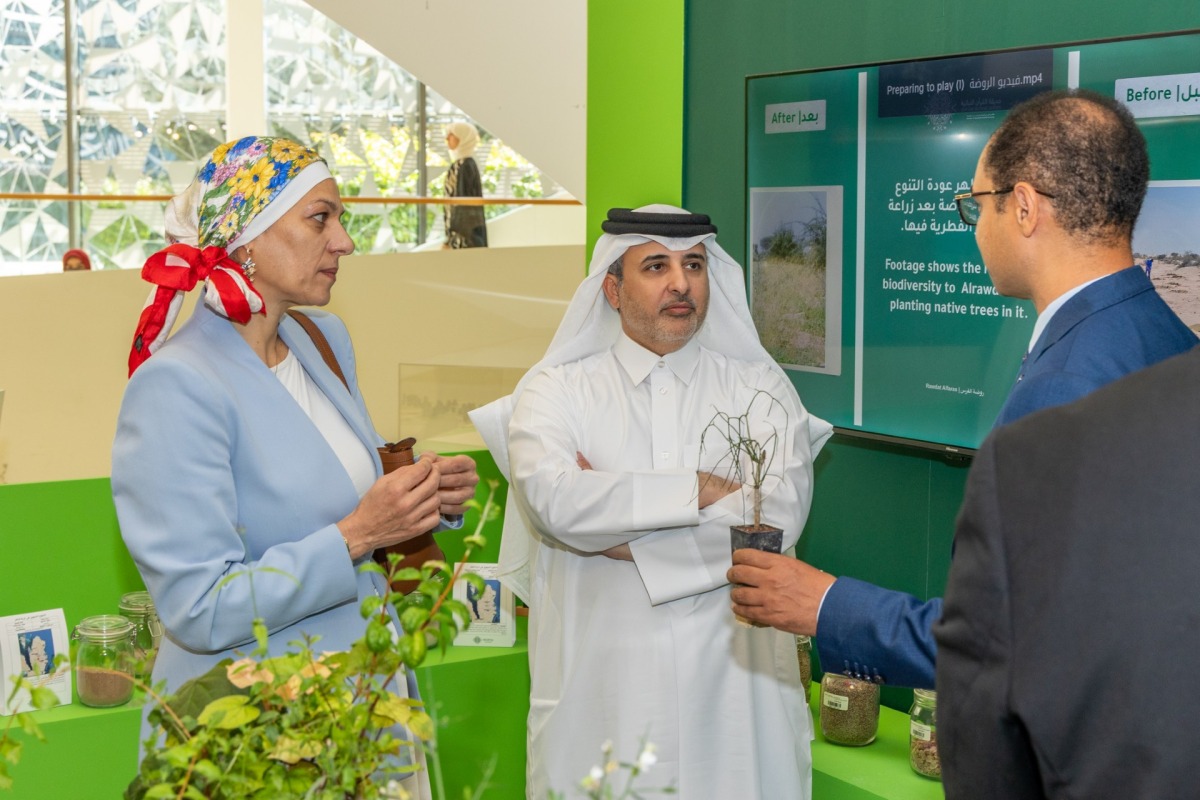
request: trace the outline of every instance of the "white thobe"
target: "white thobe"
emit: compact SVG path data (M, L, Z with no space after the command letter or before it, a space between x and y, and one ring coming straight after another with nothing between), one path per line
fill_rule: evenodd
M602 742L612 740L614 758L634 760L644 740L656 745L658 762L636 785L648 789L674 784L682 798L806 798L810 797L812 721L801 689L794 636L766 628L747 628L734 621L725 574L731 563L729 526L747 522L752 511L748 488L699 510L697 469L724 474L728 465L721 437L705 429L717 410L740 416L760 388L785 405L759 398L752 428L759 437L778 431L778 450L765 489L763 521L783 528L785 549L797 542L812 498L812 471L807 412L790 407L782 376L767 365L735 360L692 343L662 358L621 336L610 351L543 371L520 394L509 428L511 473L517 499L537 533L532 569L529 639L532 685L528 737L527 797L542 800L550 790L569 794L601 759ZM602 551L627 542L635 561L610 560ZM591 471L578 468L576 451L590 461Z

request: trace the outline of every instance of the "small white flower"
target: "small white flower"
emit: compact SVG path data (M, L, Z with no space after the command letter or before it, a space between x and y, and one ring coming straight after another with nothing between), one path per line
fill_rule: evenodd
M611 739L606 739L603 743L601 747L603 755L607 756L611 754L613 747L613 743Z
M380 796L386 800L411 800L411 796L398 780L392 779L383 788Z
M599 788L604 777L604 770L598 765L592 767L589 773L581 782L581 787L586 790L591 791L595 790Z
M653 743L647 743L642 752L637 759L636 766L639 772L645 772L657 762L656 747Z

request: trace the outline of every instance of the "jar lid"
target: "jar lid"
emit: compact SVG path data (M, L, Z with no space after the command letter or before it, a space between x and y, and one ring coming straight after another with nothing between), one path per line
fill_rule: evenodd
M154 610L154 603L148 591L136 591L124 594L119 601L119 611L126 612L144 614Z
M134 629L133 623L122 615L95 615L84 619L76 626L75 632L77 636L93 640L110 641L128 638Z
M934 690L917 688L913 690L915 698L919 700L934 703L936 702L936 691Z
M868 685L880 685L875 682L860 676L828 670L823 674L833 680L847 682L856 682Z

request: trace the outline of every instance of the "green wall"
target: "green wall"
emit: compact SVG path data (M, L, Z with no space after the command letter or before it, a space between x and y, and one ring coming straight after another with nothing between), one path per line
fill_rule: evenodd
M679 204L681 199L683 107L684 0L603 0L588 3L587 226L587 249L589 256L609 207L636 207L651 203Z
M117 605L122 593L144 589L143 583L121 538L108 478L10 485L0 485L0 610L0 616L63 607L69 629L88 615L117 613ZM472 450L482 480L475 497L481 502L487 497L484 483L489 477L500 481L495 500L503 510L507 488L489 452ZM464 531L439 533L438 540L449 561L461 559L464 549L461 542L464 533L473 531L479 515L469 512ZM497 561L499 550L501 520L497 518L483 527L488 546L471 557L477 561Z
M145 588L120 536L108 478L85 480L0 486L0 597L0 616L63 607L69 629L88 615L116 613L121 594Z
M726 0L686 0L683 198L689 210L710 214L719 225L722 244L730 253L745 253L744 81L748 75L1170 31L1200 27L1200 1L1170 0L1136 4L1085 0L1049 0L1035 6L949 2L942 0L847 0L837 3L766 0L732 4ZM965 484L967 468L921 452L835 437L818 460L815 504L800 547L801 556L835 574L847 574L924 597L939 596L945 585L954 521ZM909 692L885 691L884 701L895 708L907 708Z

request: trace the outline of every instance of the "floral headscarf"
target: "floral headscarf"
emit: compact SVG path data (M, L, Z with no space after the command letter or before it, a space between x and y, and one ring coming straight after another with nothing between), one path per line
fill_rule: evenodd
M204 186L199 212L198 227L201 247L216 246L232 251L266 229L273 220L264 225L253 225L255 220L293 179L306 167L318 162L325 163L315 151L289 139L248 137L217 147L196 177ZM288 209L283 208L271 216L276 219Z
M313 150L287 138L247 137L221 145L208 157L192 183L169 203L166 213L166 234L170 245L147 259L141 276L155 286L140 316L129 359L130 376L166 340L178 315L184 294L201 281L206 281L204 302L226 318L245 324L254 313L264 313L262 297L230 253L261 235L320 181L333 177L323 159Z

